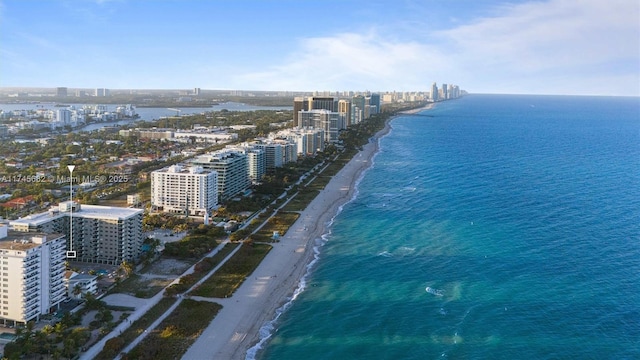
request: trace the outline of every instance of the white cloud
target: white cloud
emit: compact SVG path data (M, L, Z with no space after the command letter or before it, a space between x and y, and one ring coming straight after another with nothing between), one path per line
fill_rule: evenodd
M355 90L383 90L387 89L406 90L424 89L434 79L428 75L430 65L437 64L441 67L447 67L442 54L433 54L438 51L416 41L396 42L387 40L372 32L367 34L344 33L330 37L310 38L300 40L300 49L287 56L282 63L263 71L244 74L235 80L240 84L253 84L255 89L338 90L350 89Z
M555 0L547 3L530 3L506 8L505 14L499 17L483 19L475 23L459 27L441 33L452 41L462 55L471 55L486 64L506 65L513 69L532 70L542 70L556 67L599 63L622 58L638 58L638 2L612 1L605 2L599 1Z
M640 94L638 86L640 67L639 3L621 0L603 2L596 0L553 0L546 2L536 2L502 7L498 16L483 19L440 33L447 39L457 67L465 73L464 77L472 82L475 74L468 70L475 70L477 87L492 88L497 92L504 90L534 93L550 93L567 92L581 94Z
M408 32L404 39L395 33L393 37L371 31L365 34L348 33L300 40L298 49L277 65L267 66L265 71L248 73L236 78L231 84L258 89L334 90L350 89L391 90L424 90L433 81L459 84L463 88L479 92L554 93L640 95L640 57L639 2L622 0L603 1L597 0L549 0L496 7L494 14L454 28L427 34L428 39L437 39L437 43L421 41Z

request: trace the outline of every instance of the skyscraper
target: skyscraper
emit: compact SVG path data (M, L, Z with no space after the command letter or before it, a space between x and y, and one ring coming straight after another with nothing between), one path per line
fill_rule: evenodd
M207 170L215 170L218 175L218 200L228 200L247 189L251 183L249 176L247 155L239 151L227 150L221 150L196 157L189 162L193 165L200 166Z
M431 101L438 101L439 99L438 93L439 91L436 83L434 82L431 87L431 91L430 95Z
M338 112L337 105L337 100L333 97L327 97L313 96L308 99L308 105L307 110L323 109L328 110L334 112Z
M205 171L202 167L183 167L179 165L175 165L151 172L151 201L152 205L163 210L163 211L198 216L203 216L211 210L215 208L217 204L217 172L210 170Z
M299 127L300 125L299 112L305 110L303 111L309 110L308 106L308 102L307 101L306 102L304 97L295 97L294 100L293 110L294 116L294 127Z
M75 202L67 201L54 206L47 212L29 215L10 222L10 226L16 231L27 232L41 232L47 234L56 233L65 234L66 239L73 239L73 246L67 246L77 252L77 261L103 264L118 265L124 261L133 262L139 258L143 241L142 224L143 209L126 208L92 205L82 205ZM73 236L69 236L72 228ZM71 222L69 216L73 217Z
M311 128L324 130L325 136L325 140L329 142L334 142L338 140L339 131L345 129L344 118L340 113L324 109L316 109L308 111L301 111L301 126L305 128Z
M352 103L347 100L342 99L338 101L338 112L344 117L346 126L352 125L354 123L352 119L353 119L352 115L351 104Z
M32 320L36 320L42 315L51 313L66 297L66 287L64 282L66 245L65 236L61 234L23 233L13 231L9 232L6 226L0 225L0 256L2 263L2 272L0 278L0 286L3 296L0 315L0 324L6 326L23 325Z

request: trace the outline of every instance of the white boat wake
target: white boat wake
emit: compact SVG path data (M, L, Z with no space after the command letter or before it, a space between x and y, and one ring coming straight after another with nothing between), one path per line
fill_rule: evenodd
M425 291L436 296L443 296L444 293L443 290L435 289L431 287L426 287Z

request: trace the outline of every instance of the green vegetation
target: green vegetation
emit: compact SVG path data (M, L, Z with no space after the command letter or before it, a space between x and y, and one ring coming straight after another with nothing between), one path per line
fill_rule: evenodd
M128 360L138 359L171 360L180 358L187 350L216 315L222 307L221 305L209 302L201 302L189 299L185 299L180 304L159 326L145 337L142 342L135 347L131 352L123 356L123 359Z
M95 360L108 360L112 359L137 337L145 331L150 325L170 308L174 304L176 300L172 298L164 298L132 324L131 326L120 335L107 341L102 351L96 356Z
M234 243L228 243L213 256L211 257L206 257L197 263L194 267L194 272L181 277L178 284L174 284L166 288L165 296L174 296L178 294L183 293L187 290L203 277L212 269L216 266L234 250L240 244Z
M211 230L204 235L199 235L195 234L186 236L182 240L175 242L165 244L164 256L177 258L180 259L198 259L215 248L220 242L222 236L226 235L223 229L212 227Z
M375 116L342 132L340 136L344 147L343 152L331 144L315 158L303 157L295 164L290 164L265 177L263 184L254 189L254 197L227 203L222 211L226 217L241 220L238 213L245 211L254 212L267 207L245 230L239 230L231 235L231 240L243 240L273 213L273 209L281 204L285 199L276 200L274 205L266 206L291 186L289 193L297 195L243 245L241 249L211 277L191 293L195 295L213 297L229 297L256 268L272 247L257 241L270 241L274 230L283 235L299 216L297 212L304 210L333 177L384 124L393 113L387 112ZM0 159L0 171L10 175L17 171L5 163L21 158L26 163L41 164L20 172L24 175L36 174L40 165L51 168L46 159L60 157L51 173L57 176L67 176L66 164L77 164L75 175L81 177L96 169L107 171L104 165L111 161L110 156L161 154L188 149L186 145L126 138L119 144L105 144L103 140L123 140L116 134L97 134L71 133L54 137L52 143L43 149L40 145L9 142L0 143L5 159ZM112 311L126 311L130 309L107 308L101 301L89 297L84 310L76 316L67 315L54 327L46 327L40 332L28 327L19 330L18 339L5 347L5 356L12 359L50 355L55 358L76 356L80 347L87 343L90 329L78 327L80 316L91 310L96 310L97 314L90 326L104 335L115 325ZM220 309L220 305L184 300L178 309L155 331L125 359L167 358L171 359L180 357ZM166 244L164 256L195 262L216 246L225 234L222 229L211 226L195 225L183 217L163 215L145 217L145 227L190 230L190 235L178 242ZM270 123L289 121L291 113L232 112L222 111L218 113L164 120L163 126L190 127L197 123L206 126L218 126L253 123L257 128L239 131L239 141L270 131ZM172 297L166 297L121 335L109 340L96 359L111 359L146 329L176 301ZM202 259L196 266L195 272L180 279L180 284L167 290L168 295L184 292L224 259L238 244L228 244L215 256ZM166 161L152 161L132 167L134 181L114 187L114 191L105 198L116 197L130 191L140 191L150 186L142 171L148 171L180 161L182 156ZM131 275L116 287L117 292L130 293L139 297L149 297L162 289L162 284L147 283L123 267L122 271ZM16 183L9 189L15 197L33 194L37 204L56 200L50 191L58 185L45 183ZM293 185L299 177L320 163L328 164L319 175L316 171L300 185ZM79 192L75 195L85 203L97 201L95 192ZM225 146L217 144L202 151ZM143 126L159 126L149 122ZM82 144L69 146L73 141ZM20 214L12 211L11 216ZM74 156L63 156L70 153Z
M151 298L167 286L168 286L171 281L170 279L146 279L136 274L132 274L132 275L116 284L109 292L110 294L117 293L122 293L131 295L140 298Z
M278 232L279 236L285 235L290 226L298 219L300 213L292 212L286 212L278 211L275 215L271 217L263 227L257 232L249 237L252 242L270 242L274 241L273 236L274 232Z
M11 360L18 359L41 358L45 356L50 356L55 359L66 358L72 358L78 354L80 348L89 340L90 332L88 328L78 327L80 318L66 314L62 320L53 326L49 325L44 326L41 330L34 330L35 323L31 322L27 323L26 327L21 327L16 329L16 339L12 342L5 345L4 352L4 358Z
M245 243L239 251L230 259L213 275L191 293L191 295L198 296L223 298L231 296L242 283L255 269L266 255L271 250L272 246L265 244L249 244Z

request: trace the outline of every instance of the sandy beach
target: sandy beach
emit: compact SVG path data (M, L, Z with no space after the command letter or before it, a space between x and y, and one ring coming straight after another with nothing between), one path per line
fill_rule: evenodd
M400 112L400 114L415 114L420 112L426 110L432 109L435 105L435 103L431 102L433 103L429 103L422 107L404 111Z
M327 231L327 225L336 214L340 206L353 197L356 181L364 170L370 167L372 158L378 148L378 139L390 130L389 120L386 125L344 168L337 173L327 185L302 213L298 219L264 259L253 273L241 286L231 298L221 299L207 299L222 304L223 308L182 358L195 360L210 359L244 359L248 349L260 341L259 329L276 316L276 311L290 299L307 270L307 265L313 260L316 241Z

